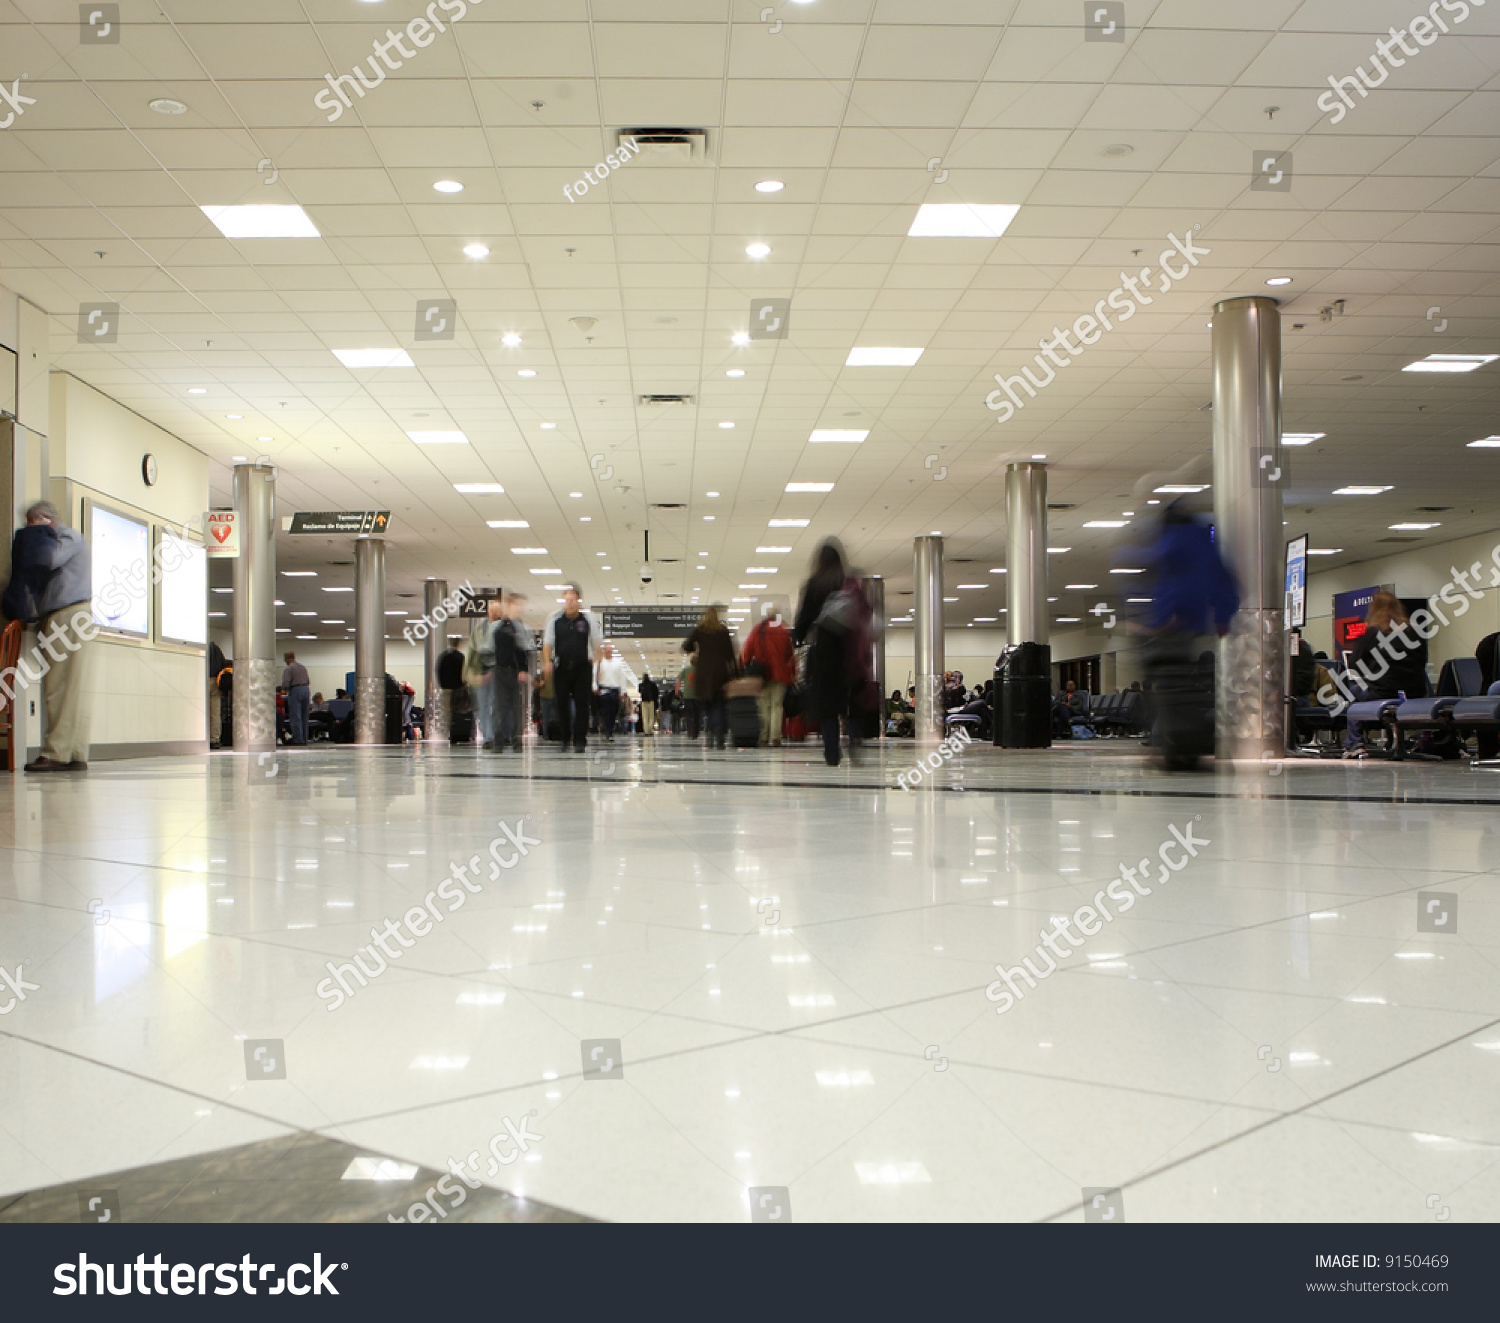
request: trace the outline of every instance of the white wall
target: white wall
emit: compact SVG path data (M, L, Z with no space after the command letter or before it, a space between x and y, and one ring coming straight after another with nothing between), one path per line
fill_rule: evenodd
M1479 599L1468 598L1456 587L1449 593L1458 603L1438 601L1437 606L1449 621L1428 644L1433 676L1447 659L1473 655L1480 639L1500 629L1500 586L1492 581L1500 578L1500 533L1488 533L1436 544L1311 574L1308 583L1308 625L1303 635L1315 650L1332 651L1332 595L1378 584L1393 584L1399 597L1431 597L1454 580L1454 570L1467 572L1477 561L1480 566L1477 583L1471 578L1471 586L1484 588Z
M345 687L347 672L354 670L355 651L352 634L347 642L307 641L289 640L287 635L277 635L277 662L286 650L295 651L298 661L308 668L312 692L321 692L325 699L332 699L337 689ZM398 634L386 640L386 669L395 679L411 684L417 695L417 704L421 705L425 679L423 647L410 645ZM216 635L227 656L231 656L228 638Z
M59 372L51 374L49 439L52 498L69 523L80 529L83 497L89 497L142 518L177 525L197 523L208 506L208 457L71 375ZM102 637L95 643L93 729L94 757L105 758L206 749L206 667L203 649ZM155 487L146 487L141 464L147 452L157 456L160 477Z

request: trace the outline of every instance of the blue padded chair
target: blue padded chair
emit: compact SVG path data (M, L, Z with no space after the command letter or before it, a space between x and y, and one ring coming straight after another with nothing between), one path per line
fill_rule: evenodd
M1428 728L1446 725L1451 711L1462 698L1477 696L1481 677L1478 661L1473 658L1460 658L1445 662L1440 673L1436 697L1408 700L1400 705L1395 714L1394 721L1399 730Z

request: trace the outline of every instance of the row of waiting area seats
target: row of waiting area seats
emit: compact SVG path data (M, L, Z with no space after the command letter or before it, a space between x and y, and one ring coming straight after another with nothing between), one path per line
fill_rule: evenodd
M1500 682L1493 683L1484 691L1481 663L1475 658L1456 658L1443 663L1435 697L1369 700L1350 705L1347 718L1386 730L1389 755L1397 761L1412 754L1405 737L1425 731L1451 732L1461 740L1472 734L1478 735L1481 753L1492 752L1496 733L1500 733Z
M1120 737L1140 734L1147 722L1145 701L1146 695L1138 690L1127 690L1109 694L1087 694L1088 710L1086 715L1076 712L1070 717L1074 737L1086 733L1085 737Z

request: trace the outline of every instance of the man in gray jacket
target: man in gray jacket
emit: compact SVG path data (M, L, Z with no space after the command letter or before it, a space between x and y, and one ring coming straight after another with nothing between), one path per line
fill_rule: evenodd
M90 745L90 643L96 633L90 609L92 590L91 555L88 543L78 531L63 524L55 507L48 501L38 501L27 510L27 525L47 525L55 536L37 546L38 567L48 574L38 594L39 638L49 660L43 684L47 731L41 756L24 767L27 772L76 771L87 770Z

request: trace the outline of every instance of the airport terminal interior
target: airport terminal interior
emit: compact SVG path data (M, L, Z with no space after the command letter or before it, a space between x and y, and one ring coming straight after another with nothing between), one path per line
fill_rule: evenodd
M0 485L9 515L0 689L0 1222L1484 1222L1500 1214L1500 721L1500 5L1475 0L522 0L0 1Z

